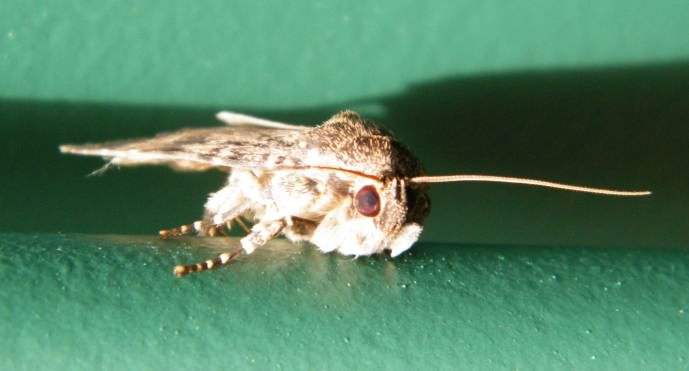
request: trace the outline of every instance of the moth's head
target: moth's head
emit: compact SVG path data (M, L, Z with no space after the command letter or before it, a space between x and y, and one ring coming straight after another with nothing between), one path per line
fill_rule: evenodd
M392 256L398 255L410 248L418 238L423 228L423 220L430 210L430 202L424 185L409 183L399 178L379 180L359 177L349 184L348 195L339 207L332 210L319 224L310 240L324 251L337 251L346 255L369 255L389 250Z
M418 238L423 228L423 221L430 211L430 199L427 193L428 187L421 184L411 183L399 178L392 178L383 182L378 192L380 199L380 213L374 219L376 226L389 236L387 242L386 249L390 250L391 256L396 256L409 249ZM371 190L363 188L356 194L354 206L361 214L361 208L367 208L367 201L375 197L368 196Z
M347 255L369 255L387 250L394 256L408 249L417 239L422 230L422 223L429 210L429 202L425 185L405 181L411 178L423 175L422 165L415 156L389 132L352 111L343 111L333 116L313 133L318 135L314 142L319 143L320 153L333 154L326 166L342 169L339 175L346 187L334 187L347 190L345 194L340 193L339 202L335 208L328 209L328 213L319 224L310 240L325 252L335 250Z

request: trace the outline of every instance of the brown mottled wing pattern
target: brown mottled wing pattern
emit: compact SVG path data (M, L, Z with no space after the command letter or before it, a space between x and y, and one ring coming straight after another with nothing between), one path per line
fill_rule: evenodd
M60 150L65 153L84 155L100 156L110 160L113 165L168 165L178 168L190 170L203 170L212 167L230 168L234 167L247 168L272 168L284 166L302 167L305 149L298 146L300 140L306 130L271 129L239 126L241 127L223 127L192 129L186 129L169 133L163 133L151 138L126 140L92 144L60 146Z
M185 129L175 132L160 134L152 138L109 142L97 144L69 145L60 146L60 150L65 153L105 157L113 165L166 165L185 170L203 170L214 167L227 168L269 169L323 167L357 172L378 177L390 176L401 177L421 175L421 166L413 155L386 132L371 123L360 118L356 113L346 111L335 115L321 126L299 130L250 126L219 127L196 129Z

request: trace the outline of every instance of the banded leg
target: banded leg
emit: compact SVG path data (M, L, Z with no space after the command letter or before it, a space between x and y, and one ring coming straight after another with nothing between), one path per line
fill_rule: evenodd
M260 223L253 226L250 233L240 240L241 247L229 252L223 253L212 259L192 265L179 265L174 268L174 273L178 278L192 272L200 272L206 270L213 269L231 262L237 258L243 253L250 254L257 248L263 245L276 236L285 226L285 221L275 221L273 222Z
M251 230L242 219L242 218L243 217L239 216L234 219L234 220L246 234L248 234L252 231ZM229 226L229 221L228 224Z
M220 235L226 236L225 229L230 230L232 226L229 221L225 224L218 224L205 227L203 221L200 220L190 224L183 225L179 227L168 229L160 230L159 234L162 239L166 239L174 237L178 237L194 233L196 233L213 237ZM244 223L241 223L241 227L246 230Z
M162 239L165 239L173 237L177 237L194 233L198 233L202 228L202 221L198 220L193 223L184 225L174 228L160 230L159 234Z
M191 265L179 265L174 268L174 273L177 277L181 277L189 273L194 272L198 272L213 269L223 265L227 264L232 261L239 257L244 251L242 248L238 248L230 252L223 253L212 259L207 260L203 262L198 263Z

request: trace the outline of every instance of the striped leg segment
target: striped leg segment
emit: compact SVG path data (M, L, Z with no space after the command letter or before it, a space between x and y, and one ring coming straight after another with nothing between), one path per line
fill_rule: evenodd
M214 259L210 259L206 261L191 265L179 265L174 268L174 273L177 277L181 277L189 273L194 272L200 272L206 270L214 269L220 266L225 265L231 262L241 255L245 251L241 248L237 248L237 249L230 252L223 253L219 255Z
M242 219L241 217L236 217L234 220L240 227L245 233L249 234L251 231L251 230L245 223ZM227 222L227 225L229 229L230 227L230 222Z
M164 239L172 238L186 235L194 233L204 234L213 237L220 235L225 235L225 228L226 226L222 224L205 227L202 221L196 221L195 223L183 225L179 227L168 229L160 230L159 233L160 237ZM226 228L230 228L229 223Z
M202 221L196 221L195 223L183 225L175 228L160 230L159 233L160 237L164 239L186 235L199 232L202 227Z
M251 232L240 240L241 247L229 252L223 253L212 259L192 265L184 265L176 266L173 272L178 278L192 272L200 272L206 270L213 269L231 262L237 258L243 253L250 254L258 247L262 246L277 235L285 226L285 221L273 221L275 222L261 223L257 224L252 227Z

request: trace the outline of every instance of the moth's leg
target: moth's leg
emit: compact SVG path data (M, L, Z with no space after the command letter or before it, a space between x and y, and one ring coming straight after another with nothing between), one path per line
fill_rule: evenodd
M281 232L285 225L285 221L281 221L265 222L259 223L253 226L250 233L240 240L240 247L228 252L223 253L212 259L192 265L182 265L174 267L174 273L177 277L181 277L191 272L198 272L206 270L213 269L231 262L237 258L243 253L250 254L257 248L265 244Z
M203 262L198 263L191 265L179 265L174 268L174 273L177 277L181 277L189 273L194 272L198 272L206 270L213 269L218 267L229 263L234 260L244 252L244 248L239 247L231 251L223 253L212 259L207 260Z
M251 231L251 230L245 223L242 219L241 216L239 216L234 219L234 220L240 227L245 233L249 234ZM227 222L227 225L229 229L230 227L230 222Z
M246 183L250 188L256 181L255 177L246 172L237 171L231 174L227 185L217 192L211 194L205 205L204 215L202 223L208 225L226 225L228 229L231 229L231 224L233 220L247 233L251 233L245 225L239 218L252 208L252 204L242 191Z
M208 225L203 221L200 220L193 223L180 226L175 228L160 230L159 234L161 238L166 239L196 233L207 235L213 237L221 234L225 235L225 224L212 224ZM226 228L230 228L229 222Z
M233 222L235 222L247 235L252 231L240 217L236 217L232 221L228 221L224 224L211 224L206 227L204 221L200 220L193 223L184 225L174 228L160 230L159 234L161 238L165 239L187 235L196 233L212 237L219 236L229 236L225 231L230 231L233 227Z
M264 245L282 231L285 226L285 221L281 220L276 220L278 221L263 222L256 224L251 228L251 232L240 240L242 248L247 254L250 254L257 248Z
M173 237L177 237L189 234L198 232L200 229L202 224L201 220L193 222L195 223L188 224L173 228L160 230L159 234L161 238L165 239Z

